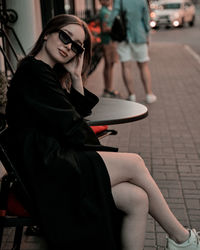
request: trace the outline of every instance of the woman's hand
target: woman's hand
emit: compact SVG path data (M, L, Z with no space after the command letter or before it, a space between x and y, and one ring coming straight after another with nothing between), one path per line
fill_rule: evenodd
M82 94L84 95L84 91L83 87L82 76L81 76L83 64L84 55L84 51L83 53L77 56L76 56L67 63L63 65L66 70L70 73L72 81L72 86L78 91Z
M83 53L76 56L70 60L70 61L63 65L66 70L70 73L72 79L75 78L80 78L81 76L83 64L84 52Z

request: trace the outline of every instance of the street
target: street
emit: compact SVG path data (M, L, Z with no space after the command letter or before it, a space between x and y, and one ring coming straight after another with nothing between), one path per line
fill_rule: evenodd
M194 27L189 27L186 23L183 28L172 28L166 29L163 27L159 29L154 30L151 30L151 42L170 42L189 45L194 51L200 55L200 6L199 4L196 8L196 18Z

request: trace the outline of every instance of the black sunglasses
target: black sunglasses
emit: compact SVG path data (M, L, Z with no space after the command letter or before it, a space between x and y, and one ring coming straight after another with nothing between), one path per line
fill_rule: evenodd
M72 40L70 36L65 32L63 30L59 30L59 39L66 45L70 43L72 44L71 48L72 50L75 54L79 54L83 53L84 49L82 46Z

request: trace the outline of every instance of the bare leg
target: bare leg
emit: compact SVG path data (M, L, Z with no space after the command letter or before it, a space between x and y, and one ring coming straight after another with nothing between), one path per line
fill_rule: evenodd
M110 63L109 66L109 79L111 91L113 91L113 73L114 63Z
M113 69L114 63L109 63L105 60L103 75L104 73L104 85L106 90L111 91L113 90Z
M113 187L121 183L126 182L133 184L143 189L147 193L149 201L149 212L168 234L170 238L174 240L178 243L184 242L189 237L189 233L180 223L173 214L169 208L164 198L157 185L151 176L142 159L139 155L130 153L99 152L104 161L108 171L110 178L111 182L111 186ZM135 226L136 231L138 226L136 223L132 226ZM145 236L141 234L141 238ZM126 250L132 250L131 248Z
M123 250L138 250L143 249L144 245L144 236L146 228L146 224L148 212L148 198L146 192L142 189L134 185L127 182L123 182L114 186L112 189L113 196L117 207L121 210L125 212L125 216L123 221L122 230L122 234Z
M105 59L103 75L104 75L104 85L106 90L111 91L112 89L112 82L110 82L110 70L109 65L106 60L107 59Z
M133 86L134 78L133 80L132 67L132 61L126 61L128 62L123 62L121 63L122 67L122 76L126 87L129 95L135 94Z
M145 91L146 94L152 94L153 92L152 93L152 88L151 75L149 67L148 62L139 63L139 62L137 63L140 71L140 74L141 78Z

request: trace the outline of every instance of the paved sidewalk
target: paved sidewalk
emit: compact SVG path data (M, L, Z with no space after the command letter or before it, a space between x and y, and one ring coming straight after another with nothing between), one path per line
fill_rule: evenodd
M150 54L151 60L150 65L152 76L154 93L159 97L157 102L147 106L149 110L149 116L143 120L132 123L110 126L118 131L118 135L106 137L102 141L104 144L118 147L120 152L135 152L141 155L144 159L148 168L161 189L163 194L167 200L170 207L179 219L185 226L195 228L200 231L200 124L200 106L199 102L200 98L200 65L187 48L182 45L170 43L153 43L150 48ZM145 245L145 250L164 249L165 241L165 234L161 227L149 216L147 230ZM103 74L102 76L103 60L94 72L90 77L88 81L88 88L98 95L101 95L103 88ZM134 63L133 70L135 77L135 87L138 102L144 103L145 95L136 65ZM21 250L30 249L35 250L44 249L39 239L34 237L24 238L24 242ZM119 90L126 99L127 94L122 82L120 64L118 63L115 68L115 88ZM10 233L8 231L2 250L9 250Z
M144 159L155 180L158 184L170 207L184 226L193 227L200 231L200 122L200 107L199 103L200 97L200 65L190 52L185 46L172 43L153 43L150 48L150 55L151 59L150 66L152 74L153 89L158 98L157 102L147 106L149 111L149 116L143 120L126 124L111 126L118 131L118 135L114 136L106 137L103 142L108 145L119 147L119 151L139 153ZM165 242L165 234L161 227L149 216L145 246L145 250L163 249ZM90 78L88 85L89 89L93 91L98 95L102 94L103 88L102 77L101 73L103 66L103 61L97 71ZM136 64L133 64L133 70L135 77L135 87L138 102L144 103L145 95ZM115 86L126 98L127 94L122 81L120 63L115 68Z

